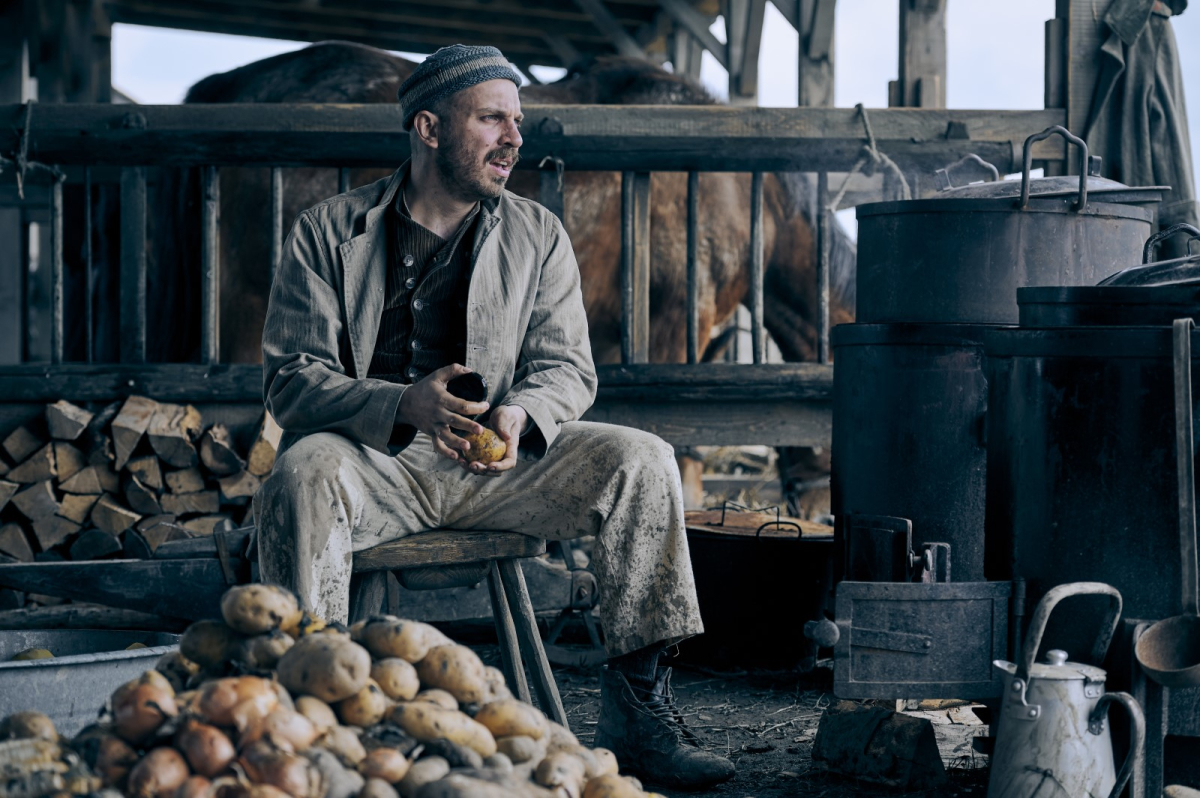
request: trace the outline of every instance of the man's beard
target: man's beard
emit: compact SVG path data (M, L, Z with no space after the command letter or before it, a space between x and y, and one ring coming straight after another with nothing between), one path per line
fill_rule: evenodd
M514 168L519 158L518 149L509 147L499 148L488 153L483 163L477 162L469 151L451 136L444 140L449 145L435 149L435 164L446 186L460 199L471 202L498 197L502 194L507 180L504 176L493 174L488 165L494 159L509 159L510 168Z

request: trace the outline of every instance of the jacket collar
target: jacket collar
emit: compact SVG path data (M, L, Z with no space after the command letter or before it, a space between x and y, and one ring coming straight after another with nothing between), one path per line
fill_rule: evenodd
M388 254L386 212L411 172L411 160L404 162L389 179L377 204L367 210L362 232L337 246L344 270L343 294L347 323L347 331L355 375L360 378L367 377L385 301ZM486 239L500 221L507 202L506 191L499 196L481 201L481 218L476 230L471 259L474 265Z

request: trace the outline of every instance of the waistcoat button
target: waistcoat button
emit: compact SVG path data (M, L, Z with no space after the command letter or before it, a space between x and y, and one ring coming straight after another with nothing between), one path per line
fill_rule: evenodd
M411 277L405 280L405 286L407 289L411 289L415 287L417 281L415 277Z
M409 267L413 265L415 261L414 257L410 254L406 254L403 258L403 262L404 266Z
M411 348L415 351L421 349L421 342L418 340L413 340L411 343Z
M425 304L421 299L415 299L412 304L414 310L418 311L422 310Z

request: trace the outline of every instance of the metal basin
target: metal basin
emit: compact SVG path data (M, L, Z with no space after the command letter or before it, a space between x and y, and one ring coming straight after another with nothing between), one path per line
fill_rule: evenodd
M119 686L153 667L160 655L177 648L178 635L139 631L67 630L0 630L0 717L22 710L36 710L49 715L61 735L72 735L94 720L109 695ZM9 662L16 653L31 648L45 648L55 655L53 659ZM133 643L143 643L148 648L124 650Z

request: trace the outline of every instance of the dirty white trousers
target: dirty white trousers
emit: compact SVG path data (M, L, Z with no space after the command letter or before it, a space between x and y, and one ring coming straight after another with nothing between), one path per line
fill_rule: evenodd
M318 433L301 439L281 455L254 501L262 580L296 590L305 609L328 619L347 621L353 552L433 528L513 531L549 539L571 539L586 535L596 535L591 563L600 591L600 610L609 657L659 643L667 645L703 632L685 532L680 480L672 447L652 434L624 427L586 422L566 422L545 457L519 460L513 470L494 477L472 475L434 451L430 438L422 433L394 458L334 433Z

